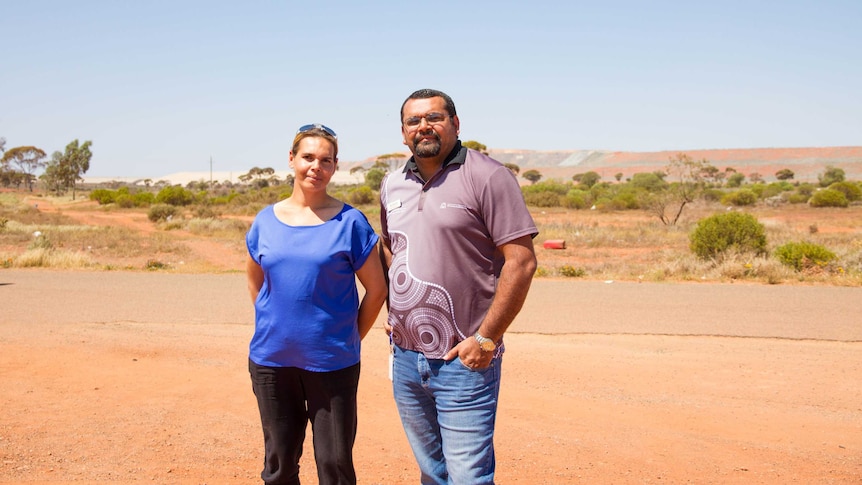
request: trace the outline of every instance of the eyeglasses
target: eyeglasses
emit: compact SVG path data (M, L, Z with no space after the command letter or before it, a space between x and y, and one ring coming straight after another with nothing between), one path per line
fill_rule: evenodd
M432 112L427 114L423 116L416 116L410 117L404 120L403 123L406 127L410 128L414 128L419 127L423 118L430 125L439 124L445 121L447 115L440 113L436 112Z
M297 130L297 134L302 133L309 131L313 129L318 129L323 131L332 137L337 139L337 134L330 128L322 124L315 123L313 124L307 124L302 126Z

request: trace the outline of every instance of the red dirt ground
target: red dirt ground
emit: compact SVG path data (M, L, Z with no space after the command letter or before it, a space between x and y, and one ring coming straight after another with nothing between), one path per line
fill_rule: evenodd
M497 483L862 483L862 328L859 319L860 289L816 286L606 283L589 281L536 280L523 312L508 335L496 442L498 457ZM0 483L256 483L262 462L262 436L246 370L247 341L252 331L251 309L242 274L0 270ZM386 337L381 329L383 314L363 345L360 425L355 454L360 484L418 483L418 473L397 419L386 373ZM194 241L195 256L241 269L242 256L234 248ZM146 232L152 224L112 213L85 212L112 224L128 224ZM317 483L310 447L303 458L303 483Z

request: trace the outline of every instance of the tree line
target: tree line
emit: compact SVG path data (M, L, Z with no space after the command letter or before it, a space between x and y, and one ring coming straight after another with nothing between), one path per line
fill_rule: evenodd
M0 151L3 155L0 161L0 184L4 187L13 187L20 188L23 184L31 193L37 179L41 180L50 191L59 194L71 191L74 200L78 182L83 180L83 176L89 169L92 153L91 149L92 141L86 141L80 144L78 138L67 144L63 152L55 151L52 155L50 160L46 160L47 155L45 151L35 146L20 146L6 149L6 138L0 138ZM37 177L36 173L43 169L43 173Z

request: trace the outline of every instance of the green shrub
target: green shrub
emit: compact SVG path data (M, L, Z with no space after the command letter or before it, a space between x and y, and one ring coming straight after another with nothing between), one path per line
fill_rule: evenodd
M564 195L573 188L572 184L567 182L562 182L556 179L549 179L549 180L538 182L534 184L522 187L522 191L526 194L532 193L551 192L560 195Z
M732 212L716 215L700 220L694 230L690 235L690 248L700 259L713 259L717 258L727 251L732 250L739 252L753 252L759 254L766 254L766 238L764 226L754 217L749 214Z
M96 189L91 191L89 195L89 200L96 201L100 205L104 205L114 203L116 198L117 194L116 192L108 189Z
M177 212L177 208L175 206L168 204L155 204L149 209L148 214L148 219L153 222L157 222L166 221L175 216Z
M721 189L711 188L703 190L701 196L704 200L712 202L717 202L721 200L725 194Z
M829 187L830 190L836 190L844 194L847 201L851 202L859 200L862 198L862 190L856 183L845 181L832 183Z
M554 192L546 191L544 192L529 192L525 194L525 200L528 205L538 207L558 207L562 205L561 200L561 196Z
M631 191L628 191L617 194L612 200L612 206L616 209L622 210L625 209L639 209L640 206L637 194Z
M805 195L810 198L812 196L816 189L815 185L808 183L802 183L796 188L796 192L800 194Z
M568 191L563 200L563 205L568 208L579 209L584 209L589 205L590 199L589 193L577 189L573 189Z
M137 207L147 207L155 203L155 194L148 192L138 192L131 197L133 197L134 205Z
M800 192L795 192L784 197L786 201L793 204L806 203L808 202L811 196Z
M586 275L586 270L582 268L578 268L568 265L563 265L558 270L559 274L566 277L582 277Z
M793 190L793 186L784 180L783 182L777 182L771 183L765 186L760 196L763 199L769 198L783 193L788 191Z
M128 194L118 194L115 200L115 202L119 207L124 208L130 208L135 207L135 203L133 197Z
M805 242L790 242L775 249L775 255L780 262L799 271L816 266L824 266L836 258L834 253L821 245Z
M809 204L814 207L847 207L849 203L844 193L833 189L824 189L814 193L810 199Z
M368 185L363 185L351 190L348 194L348 200L351 205L363 205L370 204L374 199L374 192Z
M155 202L162 204L169 204L175 206L183 206L191 204L195 199L194 194L190 191L180 186L168 186L161 189L155 198Z
M743 206L748 206L753 205L757 202L758 197L754 191L747 189L742 189L725 194L722 198L722 203L726 205Z

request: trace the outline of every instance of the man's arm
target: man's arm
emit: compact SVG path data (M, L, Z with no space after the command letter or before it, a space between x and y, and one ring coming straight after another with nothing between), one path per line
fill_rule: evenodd
M528 293L537 265L531 236L527 235L499 246L505 260L501 272L494 299L479 329L480 335L498 342L522 307ZM444 359L449 360L459 356L467 366L486 367L493 356L491 352L483 352L474 338L469 337L451 349Z
M386 302L387 312L389 309L389 300L388 295L389 279L388 272L391 265L392 255L390 248L385 243L382 238L379 244L379 256L382 266L385 281L387 288L387 295ZM384 328L387 334L391 336L392 328L388 322L387 318L384 322Z

